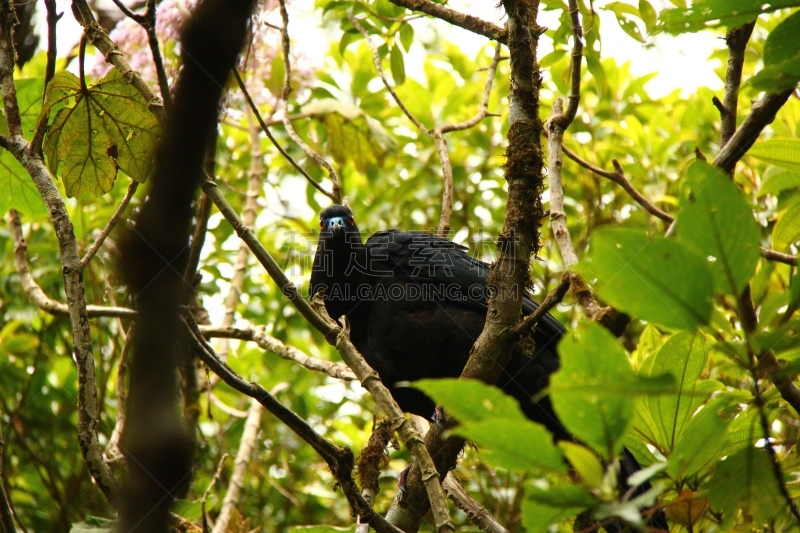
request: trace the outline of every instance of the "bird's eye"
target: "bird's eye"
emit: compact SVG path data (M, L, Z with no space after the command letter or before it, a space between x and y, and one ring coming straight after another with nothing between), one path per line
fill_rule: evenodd
M349 219L349 224L353 225L354 223L354 219L355 218L351 217Z
M323 229L324 229L324 221L320 220L320 228Z

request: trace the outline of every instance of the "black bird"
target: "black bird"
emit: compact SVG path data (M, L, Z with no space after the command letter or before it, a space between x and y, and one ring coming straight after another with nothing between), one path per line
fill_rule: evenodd
M402 410L430 419L436 410L434 402L418 390L395 384L426 378L459 377L466 364L470 350L483 328L486 317L489 266L469 256L465 247L425 232L391 230L375 233L364 244L350 208L333 204L320 214L320 235L311 275L310 295L323 291L326 309L334 320L345 314L351 326L351 340L365 359L377 372ZM546 426L556 440L573 440L572 436L560 423L547 396L533 400L548 385L549 375L560 367L556 345L567 330L548 313L537 325L531 336L535 346L532 355L516 349L497 383L498 387L515 398L528 418ZM626 478L641 468L626 450L620 475L623 489L627 489ZM523 315L530 314L539 306L523 293ZM657 523L658 513L651 525L668 529L665 523ZM650 487L639 486L637 494Z

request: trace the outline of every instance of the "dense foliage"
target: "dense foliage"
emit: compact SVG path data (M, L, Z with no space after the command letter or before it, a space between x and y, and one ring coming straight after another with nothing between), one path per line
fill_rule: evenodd
M580 160L611 173L616 159L633 187L674 220L674 226L645 209L619 185L564 157L563 182L568 227L581 261L575 268L603 301L633 318L619 339L585 316L572 293L552 313L575 331L560 346L563 366L549 388L558 414L581 443L553 443L545 429L524 419L514 403L486 386L460 381L428 381L418 384L463 423L454 431L471 441L454 475L509 531L571 530L574 516L588 509L600 522L614 515L641 525L640 508L663 505L674 531L788 531L797 527L800 415L774 384L793 384L800 369L800 285L795 268L800 229L800 99L796 90L730 176L711 164L720 149L720 112L711 89L653 97L648 91L650 76L638 76L605 49L598 10L612 11L632 41L650 42L654 35L726 31L755 20L755 29L744 51L739 125L762 94L790 90L800 81L800 1L699 0L662 7L640 2L580 2L586 41L580 109L563 142ZM286 99L277 6L265 4L254 20L252 44L241 65L242 76L277 141L324 190L333 190L329 175L290 135L281 119L287 116L302 141L329 160L364 233L392 227L436 230L442 200L442 171L435 141L415 128L380 83L371 48L348 16L369 33L400 101L427 128L466 120L477 114L495 47L490 41L473 58L442 36L445 22L420 17L387 1L317 0L316 13L331 43L318 65L295 49L291 95ZM69 315L38 309L20 277L20 242L14 238L14 213L0 223L0 474L20 531L105 530L115 515L84 464L78 439L78 382ZM45 51L13 73L25 136L30 142L43 116L50 124L41 149L66 205L81 255L89 249L135 181L146 182L161 127L127 72L77 69L76 51L59 50L58 72L44 90ZM215 171L219 186L236 211L247 213L258 239L305 291L315 245L316 213L331 202L271 145L233 81L219 122ZM264 412L254 450L243 459L246 466L229 531L284 531L302 525L354 528L350 510L321 458L285 425ZM212 210L200 262L197 292L212 325L258 326L275 342L327 361L340 361L337 353L288 303L274 282L244 251L231 225ZM474 256L491 261L505 211L504 153L508 121L508 61L500 61L487 107L491 114L471 128L446 134L454 186L451 238L468 246ZM373 403L359 385L314 372L252 342L214 339L212 345L245 380L258 382L326 438L359 454L373 430ZM195 424L197 435L194 476L187 500L175 503L175 513L200 525L202 509L216 520L231 477L251 401L200 368ZM30 274L49 298L66 303L61 257L49 212L28 172L9 149L0 149L0 213L19 212ZM124 316L91 318L101 445L113 443L125 381L126 339L134 322ZM540 43L543 121L550 116L554 100L570 94L570 19L566 0L543 0L541 9L560 13L560 25L546 31ZM119 224L83 271L88 305L131 307L133 299L115 273L116 238L146 196L146 185L137 189ZM542 249L533 262L533 289L539 300L557 285L566 269L545 220ZM645 468L635 482L651 479L655 490L632 501L615 489L615 459L625 445ZM186 7L165 1L157 15L171 21L158 37L172 77L182 61L175 41ZM375 507L382 512L394 497L398 475L412 458L406 449L390 448ZM728 50L719 38L717 75L726 78ZM750 326L741 302L749 290L758 320ZM119 42L123 55L140 53L147 40ZM119 450L106 449L106 460L121 475ZM289 30L295 42L314 30L296 25ZM456 525L471 528L464 512L451 511ZM9 135L7 117L2 115L0 134ZM156 91L155 68L145 80ZM784 254L766 258L761 248Z

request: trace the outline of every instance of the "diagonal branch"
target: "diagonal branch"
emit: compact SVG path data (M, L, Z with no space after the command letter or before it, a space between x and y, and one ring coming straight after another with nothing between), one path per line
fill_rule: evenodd
M284 123L282 120L269 123L265 122L244 83L237 69L233 69L233 73L238 85L244 96L251 110L255 116L262 130L281 155L314 187L323 194L329 198L335 203L337 202L332 193L327 191L306 172L276 140L269 129L269 125L273 125L279 123ZM296 117L288 117L292 119Z
M70 316L70 309L68 305L49 298L41 287L34 279L29 269L27 257L27 245L22 233L21 222L18 212L12 209L9 213L9 222L14 240L14 249L17 271L23 288L33 304L44 311L57 316ZM133 309L93 305L86 305L87 317L112 317L135 318L137 314Z
M256 400L314 449L330 467L332 473L340 485L354 512L370 523L380 533L401 533L398 529L390 524L364 501L360 494L357 486L352 478L353 458L352 452L348 448L337 446L320 435L305 421L279 401L260 385L246 381L223 362L204 339L193 319L189 314L184 314L187 330L187 338L194 350L203 362L227 384L236 390Z
M419 11L457 26L477 34L499 42L505 44L507 43L508 34L503 28L474 16L458 12L444 5L427 0L389 0L395 5L414 11Z
M104 228L81 260L81 264L85 268L97 252L116 225L120 217L130 202L138 187L139 183L133 180L128 188L125 196L122 200Z
M282 120L287 133L292 140L310 157L327 171L332 183L332 192L330 196L335 203L341 203L341 183L338 174L330 163L321 155L312 149L294 130L289 114L289 97L292 91L291 82L291 66L290 37L288 32L289 16L285 4L285 0L279 0L280 12L282 20L282 25L280 29L285 70L284 84L282 96L284 111Z
M207 338L226 338L254 342L261 348L276 354L283 359L292 360L306 369L326 374L333 378L351 381L357 378L347 366L309 356L297 348L285 345L280 340L265 333L262 328L256 328L249 326L242 328L227 327L199 326L199 331Z

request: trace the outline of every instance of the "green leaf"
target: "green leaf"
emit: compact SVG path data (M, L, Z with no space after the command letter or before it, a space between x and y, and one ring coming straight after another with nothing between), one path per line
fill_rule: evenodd
M265 86L274 97L282 97L284 84L285 84L285 66L283 54L276 54L272 61L269 73L269 75L265 81ZM344 35L341 39L344 40Z
M673 375L678 385L678 394L646 398L651 418L657 430L665 439L662 443L665 450L672 450L676 442L683 434L698 403L705 401L709 393L698 388L698 381L707 361L707 349L704 336L701 332L681 332L668 339L658 352L653 362L652 372Z
M773 165L792 172L800 172L800 139L794 138L773 138L766 140L756 142L747 153L752 156Z
M332 98L324 98L312 101L301 108L305 114L320 116L328 134L328 149L336 161L342 163L352 161L358 170L363 172L375 165L380 166L387 155L394 150L396 143L394 139L377 121L373 119L357 106Z
M400 26L399 35L400 41L404 49L409 52L414 40L414 30L412 25L408 23L405 23Z
M461 423L480 422L490 420L504 419L514 421L523 421L527 420L521 410L517 401L504 393L500 389L477 380L449 378L447 379L425 379L413 382L413 386L432 398L437 404L442 406Z
M573 384L588 383L604 383L611 389L616 381L632 379L633 372L624 349L610 333L597 324L589 322L581 328L579 339L574 334L565 336L559 345L559 352L561 356L561 369L551 376L551 400L555 411L562 423L576 438L590 446L606 459L610 459L622 450L622 439L632 420L635 398L631 395L606 395L596 388L589 390Z
M598 295L612 305L642 319L668 327L682 329L691 329L708 323L712 313L713 278L705 260L685 244L657 236L648 240L641 230L606 227L594 232L592 236L589 263L578 266L581 271L598 278Z
M475 380L449 379L427 379L414 382L414 387L424 392L459 421L459 426L452 431L481 446L489 462L510 470L525 471L539 468L562 473L567 471L560 452L553 443L552 436L544 427L527 420L520 409L518 402L497 388Z
M400 48L396 45L391 47L390 58L390 65L393 79L396 85L402 85L405 81L405 71L403 54Z
M694 0L690 8L682 7L675 8L663 11L660 18L662 28L666 31L674 34L699 31L707 27L725 26L731 28L756 19L760 15L781 9L800 5L800 0L773 0L769 1L759 0Z
M651 3L647 0L639 0L639 13L642 20L644 22L647 33L650 33L654 30L657 18L657 14Z
M781 22L769 35L764 46L764 60L765 68L756 75L751 81L754 86L773 93L794 87L800 79L800 40L797 36L800 32L800 10Z
M452 432L477 444L482 452L482 458L493 465L519 472L541 469L552 472L567 473L567 467L558 449L553 443L553 437L544 426L525 420L489 419L478 422L463 423ZM448 406L444 404L446 411Z
M22 166L10 152L4 150L0 152L0 215L7 213L11 209L15 209L31 218L39 218L47 215L48 211L31 177Z
M715 288L722 293L737 296L742 292L754 273L760 257L759 243L760 239L760 229L752 214L752 210L739 190L728 175L705 162L697 161L690 166L687 177L691 192L676 219L676 235L679 240L691 246L700 254L706 254L709 267L714 275Z
M710 401L686 426L686 430L677 442L668 459L667 473L674 478L683 478L691 476L710 464L714 459L718 458L725 443L726 430L730 419L724 411L729 407L730 401L726 398L720 398Z
M772 237L773 247L779 250L783 249L800 240L800 197L795 196L791 198L790 203L786 210L780 215L774 228Z
M72 105L61 109L56 113L45 140L44 151L49 169L55 176L60 168L67 195L73 197L87 191L98 196L111 190L119 168L134 180L141 182L146 180L153 168L155 146L160 134L160 126L135 88L128 84L116 69L112 69L100 82L84 91L77 77L66 71L57 74L47 87L44 111L74 100Z
M800 172L779 171L768 175L759 188L757 195L759 197L770 194L775 195L785 190L800 187Z
M765 449L749 446L722 461L719 465L710 483L708 495L712 508L725 514L723 527L730 524L739 509L752 512L756 522L762 522L775 516L785 505L774 472L772 462Z
M544 533L549 531L551 525L565 520L585 510L594 506L598 503L597 499L584 488L576 486L552 488L546 491L539 489L528 489L529 497L524 500L522 506L522 519L525 530L529 533ZM546 492L551 496L545 496ZM547 503L540 501L545 499Z
M603 485L604 475L604 470L601 462L597 456L589 449L578 444L566 441L560 441L558 445L572 468L577 472L584 484L591 488L599 488Z

